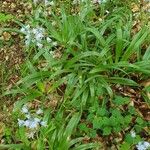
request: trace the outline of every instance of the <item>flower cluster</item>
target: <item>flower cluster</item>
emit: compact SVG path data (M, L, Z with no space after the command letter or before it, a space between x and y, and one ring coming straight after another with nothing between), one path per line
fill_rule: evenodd
M53 40L49 37L46 37L45 33L45 29L41 27L31 28L30 25L25 25L27 26L22 27L20 31L24 34L25 34L25 42L26 46L29 46L31 43L34 44L40 49L44 47L43 43L44 43L46 40L47 44L49 44L53 47L57 46L57 42L55 41L51 41Z
M42 40L43 40L45 36L44 35L45 31L44 28L40 27L38 27L31 29L31 28L28 24L27 26L25 26L21 28L21 32L25 34L25 43L28 47L31 43L37 44L35 45L39 48L42 48L43 47Z
M18 119L18 125L21 127L22 126L26 127L30 129L35 129L39 126L43 126L46 127L47 126L47 122L45 121L43 121L39 118L41 117L33 117L33 115L31 115L28 109L27 105L25 105L21 108L23 109L21 110L24 115L25 115L25 119L24 120L20 119ZM38 115L43 114L43 110L39 109L36 111L37 116Z
M141 141L143 142L139 142L136 146L137 150L146 150L150 148L150 143L146 141Z

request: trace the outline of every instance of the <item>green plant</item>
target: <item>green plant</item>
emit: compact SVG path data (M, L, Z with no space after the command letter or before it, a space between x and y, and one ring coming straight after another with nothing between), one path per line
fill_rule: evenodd
M131 32L131 24L132 20L130 15L124 16L124 14L116 15L118 11L113 14L111 19L109 18L103 21L98 28L90 26L85 26L79 15L73 16L67 16L62 10L62 16L56 20L58 24L56 28L52 26L50 22L46 20L41 19L51 37L60 42L59 43L59 47L64 46L62 57L58 59L52 58L48 51L44 51L41 53L48 64L45 69L46 71L42 70L38 70L32 71L30 75L21 80L19 83L28 83L27 88L32 85L43 80L48 79L52 84L48 92L58 89L62 84L66 84L66 89L64 92L65 101L69 98L74 103L78 98L82 102L80 103L83 107L85 105L90 94L92 100L97 96L95 92L95 85L100 88L97 89L103 89L103 94L106 90L112 99L113 95L113 92L110 85L116 84L120 84L132 86L138 86L137 81L132 80L131 74L135 73L139 74L142 79L145 75L149 77L149 60L145 60L144 57L150 57L148 55L149 47L143 56L141 52L142 44L146 43L149 37L149 30L146 26L138 33L132 37ZM124 27L123 24L127 19L129 23ZM136 56L136 60L131 60L134 55ZM78 22L78 26L73 22ZM112 26L110 30L110 25ZM78 50L73 50L76 48ZM125 17L121 18L123 16Z
M8 14L0 13L0 23L6 22L11 20L14 16L10 14Z
M87 116L85 119L85 123L81 123L79 126L80 130L86 133L88 133L90 129L89 130L88 125L92 124L92 130L94 131L101 136L102 135L107 136L120 133L121 132L125 132L131 128L128 127L132 127L137 132L135 133L140 133L143 129L144 127L148 126L148 123L141 118L134 107L129 105L130 101L130 98L126 97L124 97L116 96L113 100L110 108L107 107L107 105L99 106L100 105L96 102L94 103L96 104L91 107L90 107L88 111Z
M138 135L133 140L129 132L133 130L139 134L149 125L137 112L136 107L131 106L131 97L115 96L122 94L114 90L118 85L121 87L130 87L136 91L142 88L139 83L143 80L148 79L150 74L150 49L149 44L150 38L149 34L150 30L146 23L137 34L133 34L133 15L128 5L122 6L126 3L116 0L111 3L111 1L98 5L88 1L72 6L71 1L66 1L64 6L58 3L57 6L51 6L52 13L49 16L45 5L35 5L35 10L33 10L33 14L26 25L16 21L15 22L20 25L21 30L15 29L11 29L11 31L16 31L23 36L26 45L25 49L28 54L26 63L21 67L21 79L13 89L7 91L2 95L16 95L20 98L15 104L14 111L18 111L23 105L29 102L39 101L43 104L48 98L51 102L50 95L54 94L59 95L60 99L56 108L53 109L53 117L49 118L50 112L43 111L49 119L47 128L39 128L34 139L29 140L26 135L26 129L22 127L18 129L14 137L15 141L11 143L16 143L20 142L22 144L0 145L2 148L23 149L54 149L59 150L64 149L75 149L79 150L93 148L97 145L92 143L83 144L84 138L77 138L84 134L93 139L99 136L104 138L116 137L118 133L122 134L124 142L119 145L123 150L125 146L129 149L143 139ZM141 100L148 102L146 92L150 89L144 88L142 92ZM72 111L80 111L80 113L72 114ZM126 1L130 5L132 1ZM10 29L4 29L4 31L10 31ZM77 135L74 131L79 131ZM70 114L68 118L68 113Z
M98 146L99 145L91 143L87 144L82 144L82 140L85 138L72 138L72 135L78 123L80 118L80 114L79 113L75 113L71 118L68 123L69 124L64 123L60 125L61 124L58 124L56 120L50 120L47 127L41 127L37 133L34 138L29 140L27 136L27 132L24 127L19 127L19 128L16 133L16 138L17 136L20 140L21 144L0 145L0 148L16 149L21 150L21 149L25 150L30 149L44 150L48 148L48 149L53 150L63 150L61 149L67 150L71 148L73 150L81 150L85 149L94 148ZM49 110L46 115L48 117Z

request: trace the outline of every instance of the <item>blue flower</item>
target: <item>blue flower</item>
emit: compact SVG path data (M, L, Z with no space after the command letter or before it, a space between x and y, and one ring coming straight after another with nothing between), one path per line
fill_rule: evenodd
M137 150L148 150L146 149L150 148L150 143L146 141L143 141L139 142L136 146Z
M30 120L26 120L24 124L25 126L31 129L37 128L38 126L38 122L33 119L28 119Z
M18 125L21 126L19 127L24 126L25 121L20 119L18 119Z

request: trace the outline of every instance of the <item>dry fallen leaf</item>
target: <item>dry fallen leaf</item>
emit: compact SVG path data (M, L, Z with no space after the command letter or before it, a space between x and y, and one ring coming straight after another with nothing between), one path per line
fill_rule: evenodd
M3 137L4 133L4 127L5 127L4 123L0 122L0 142L2 137Z
M140 9L138 5L134 3L131 4L131 9L133 13L138 12Z
M11 37L11 36L12 35L7 32L3 32L3 38L5 41L9 41Z

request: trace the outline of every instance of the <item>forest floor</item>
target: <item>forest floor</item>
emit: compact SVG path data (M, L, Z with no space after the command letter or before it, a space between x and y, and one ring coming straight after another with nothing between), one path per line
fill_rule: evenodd
M24 44L23 37L19 34L15 32L6 32L8 31L3 32L2 33L0 29L0 94L1 95L6 91L13 89L17 82L22 79L22 67L28 58L28 53L24 50L25 48ZM0 15L5 14L9 14L13 16L14 18L22 23L26 24L27 20L28 20L28 16L32 14L32 6L30 2L26 2L18 0L6 0L4 1L0 1ZM8 95L9 96L1 96L0 99L0 144L1 144L5 143L1 140L3 139L5 130L4 127L6 124L10 127L15 123L11 124L13 122L12 113L14 107L14 103L20 99L19 95L15 96L12 96ZM113 91L117 92L122 95L128 97L132 97L133 104L136 109L143 118L145 120L148 122L150 121L150 107L148 102L143 101L142 97L141 99L141 94L139 89L137 89L137 91L133 88L129 86L121 86L121 88L118 88L114 87ZM11 19L5 22L0 17L0 28L20 28L17 23L15 23L13 19ZM146 3L142 3L142 1L141 0L140 9L134 2L132 7L131 8L133 14L136 13L141 9L145 11L149 9L150 5L150 4ZM132 29L132 33L135 34L139 32L141 28L143 22L142 22L141 18L136 18L135 16L134 24ZM142 86L146 87L150 85L150 80L148 79L141 81L140 79L136 79ZM145 128L146 132L143 132L143 137L148 140L150 139L150 135L147 133L150 133L149 128ZM102 141L100 142L107 140L107 138L102 139L98 136L97 139L95 137L95 141ZM37 102L33 102L32 105L38 105L38 100ZM45 105L52 105L54 104L49 104L49 100ZM147 97L150 98L149 93L147 93ZM144 46L147 48L149 46L148 44ZM60 96L58 96L60 99L61 95L62 94L57 94ZM111 147L111 149L116 149L118 148ZM111 138L113 137L109 137L109 141ZM85 144L86 142L86 138L84 142ZM87 142L89 142L89 139L87 139ZM149 24L150 26L150 22L149 20ZM107 145L106 148L104 149L107 149ZM147 17L146 14L145 17ZM137 78L139 77L134 77ZM39 106L34 106L37 107ZM84 118L83 121L84 123ZM10 142L6 143L7 144Z

